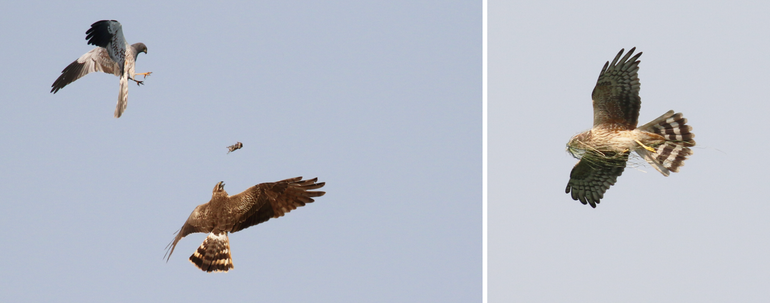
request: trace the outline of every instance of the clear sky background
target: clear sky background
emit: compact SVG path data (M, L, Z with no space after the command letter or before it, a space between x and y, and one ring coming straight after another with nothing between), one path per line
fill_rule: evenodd
M769 6L756 1L489 1L489 302L766 302L770 295L770 230L768 189L768 100L770 32ZM640 59L641 101L640 125L672 109L683 113L696 133L694 154L680 171L666 178L648 165L628 167L595 210L571 199L564 191L575 160L565 151L568 138L592 127L591 93L602 66L624 48L635 47L644 53Z
M69 1L65 2L3 1L0 7L0 58L3 68L0 78L0 231L1 252L0 291L4 302L449 302L472 302L481 299L482 267L481 147L482 41L481 3L476 1L247 1L219 4L209 1ZM165 247L196 205L207 202L216 183L223 180L232 195L253 185L298 176L326 181L326 195L286 216L230 235L235 269L227 273L205 274L186 260L202 242L206 234L192 234L181 240L169 262L162 259ZM86 45L85 32L93 22L104 19L119 20L129 43L145 42L150 53L139 55L136 72L153 72L142 87L130 84L127 110L120 119L113 118L119 78L104 73L88 75L51 95L50 86L65 66L94 47ZM244 148L228 155L226 146L242 141ZM614 53L615 46L598 52L599 59Z

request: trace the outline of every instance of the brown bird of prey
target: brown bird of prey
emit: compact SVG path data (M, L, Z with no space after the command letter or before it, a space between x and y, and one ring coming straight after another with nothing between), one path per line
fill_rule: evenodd
M114 114L114 118L119 118L127 106L128 80L133 80L139 85L144 83L135 79L135 75L142 75L146 78L152 72L142 73L135 73L134 69L137 57L140 52L147 53L147 47L142 43L128 44L124 37L121 24L115 20L102 20L94 23L86 32L88 43L97 47L86 53L62 70L62 74L58 77L52 85L51 93L55 93L67 85L92 72L102 72L115 75L120 77L120 87L117 105Z
M642 126L637 127L641 101L639 94L640 86L638 74L641 52L631 57L636 48L632 48L624 57L622 48L611 63L607 62L601 70L597 83L592 93L594 120L592 129L572 137L567 144L568 151L576 158L581 160L572 169L566 191L574 199L595 208L604 194L622 173L631 152L635 152L664 176L669 176L670 172L677 172L692 151L689 147L695 146L694 135L681 113L676 113L672 110Z
M207 237L197 250L188 259L197 267L206 272L227 271L233 267L229 244L228 232L236 232L261 223L273 218L277 218L307 203L314 202L313 198L322 196L326 193L322 191L310 191L324 186L325 182L316 183L317 178L302 181L302 176L271 183L264 183L253 186L235 196L229 196L224 189L224 182L220 182L214 187L211 200L207 203L197 206L171 242L167 247L167 262L173 252L176 245L182 238L189 234L198 232L209 233Z
M228 154L243 147L243 144L240 142L238 142L235 144L227 147L228 149Z

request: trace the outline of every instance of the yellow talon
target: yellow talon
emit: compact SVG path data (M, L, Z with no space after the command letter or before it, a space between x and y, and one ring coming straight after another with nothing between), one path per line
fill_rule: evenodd
M137 73L134 75L143 75L143 76L146 80L146 77L150 75L153 72L147 72L145 73Z
M653 148L645 145L638 140L635 139L636 142L644 148L649 151L653 152L653 153L657 151Z

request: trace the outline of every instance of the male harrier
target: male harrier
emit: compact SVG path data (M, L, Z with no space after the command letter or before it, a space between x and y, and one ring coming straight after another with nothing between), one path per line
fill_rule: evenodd
M139 85L144 83L135 79L135 75L142 75L146 78L152 72L142 73L135 73L134 68L137 57L140 52L147 53L147 47L142 43L136 43L129 46L123 35L121 24L115 20L101 20L92 24L90 29L86 30L88 44L96 45L97 47L86 53L66 67L52 85L51 93L56 93L65 86L92 72L103 72L120 76L120 88L117 105L114 114L114 118L120 118L127 105L128 83L129 79L134 81Z
M632 48L621 60L622 48L610 65L608 61L600 73L597 83L592 93L594 116L593 129L573 136L567 144L568 151L576 158L581 160L572 169L566 191L574 199L595 208L604 194L622 173L631 152L635 152L666 177L671 172L677 172L692 151L689 147L695 146L694 136L681 113L676 113L672 110L644 125L637 128L641 100L639 95L640 85L637 72L641 52L631 57L636 48Z
M197 206L176 235L174 239L167 247L167 262L173 252L178 241L190 233L200 232L209 233L207 237L198 249L188 259L197 267L205 272L220 271L226 272L233 267L229 245L228 232L235 232L266 221L272 218L277 218L307 203L314 202L313 197L321 197L326 193L322 191L308 191L323 187L325 182L316 183L317 178L303 181L301 176L272 183L264 183L253 186L243 192L230 197L224 189L224 182L218 182L214 189L211 200L207 203Z

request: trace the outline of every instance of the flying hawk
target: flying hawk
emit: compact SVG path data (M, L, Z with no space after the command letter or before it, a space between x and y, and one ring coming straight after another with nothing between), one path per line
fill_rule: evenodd
M135 62L140 52L147 53L147 47L142 43L128 44L123 35L121 24L115 20L101 20L92 24L90 29L86 31L88 43L97 47L86 53L62 70L62 74L58 77L52 85L51 93L55 93L67 85L92 72L103 72L120 76L120 87L117 105L114 114L114 118L120 118L127 105L128 79L135 81L139 86L143 81L134 80L136 75L142 75L146 78L152 72L142 73L134 73Z
M694 135L681 113L676 113L672 110L644 125L637 128L641 100L639 95L640 85L638 74L641 52L631 57L636 48L632 48L622 59L623 49L619 52L611 63L607 62L601 70L597 83L592 93L594 117L593 128L571 138L567 144L568 152L580 160L572 169L566 191L574 199L595 208L604 194L622 173L631 152L635 152L666 177L672 172L677 172L692 151L689 147L695 146Z
M302 181L302 176L271 183L264 183L253 186L235 196L229 196L224 189L224 182L220 182L214 187L211 200L207 203L197 206L171 242L167 247L167 262L169 259L178 241L189 234L197 232L210 233L198 249L188 259L197 267L205 272L220 271L226 272L233 267L229 245L228 232L235 232L261 223L273 218L277 218L307 203L314 202L313 198L322 196L326 193L322 191L310 191L324 186L325 182L316 183L317 178Z

